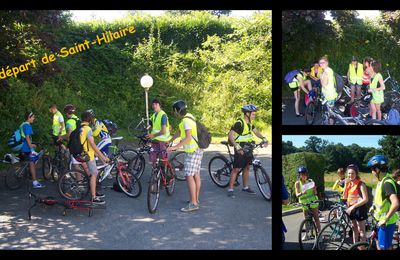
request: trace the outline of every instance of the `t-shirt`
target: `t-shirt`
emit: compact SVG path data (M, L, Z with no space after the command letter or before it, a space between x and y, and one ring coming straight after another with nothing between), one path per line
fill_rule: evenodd
M33 130L31 124L27 123L25 123L22 128L23 133L27 136L29 135L31 139L30 139L32 143L32 138ZM24 152L31 152L31 149L30 149L28 144L25 138L23 140L23 145L21 151Z
M370 76L367 72L366 69L363 74L362 81L363 84L369 84L370 82Z
M394 187L390 182L384 182L382 186L382 190L383 196L382 196L385 200L385 198L389 198L391 194L396 194ZM400 197L400 194L399 185L395 184L397 185L397 196Z
M162 125L167 125L167 117L164 113L161 119L161 125L164 126ZM152 122L150 119L149 123L152 127ZM157 118L158 113L156 113L155 118Z
M231 130L235 131L238 134L242 134L244 129L244 125L242 125L242 124L239 120L232 126ZM255 126L253 124L251 130L254 130ZM248 122L247 126L248 124L248 126L250 130L250 125ZM244 120L243 121L244 123Z
M80 140L83 145L83 149L87 152L90 158L90 160L94 160L95 159L94 155L94 151L90 144L87 142L90 142L86 139L92 136L93 136L92 130L88 125L84 125L86 126L81 127L80 132Z

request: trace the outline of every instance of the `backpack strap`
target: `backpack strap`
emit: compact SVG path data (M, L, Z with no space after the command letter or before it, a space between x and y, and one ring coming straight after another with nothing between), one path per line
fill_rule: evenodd
M21 136L21 137L25 139L26 137L26 136L23 130L23 126L30 123L26 122L23 122L20 126L19 128Z
M86 142L87 148L88 151L89 149L89 145L87 141L87 136L85 140L82 144L82 147ZM88 125L82 125L82 122L79 128L80 131L84 126L88 126L89 127Z
M194 119L190 117L186 116L182 118L188 118L195 122L196 123L198 122ZM193 141L194 139L197 144L199 147L199 144L197 140L195 139L193 135L190 136L193 138Z

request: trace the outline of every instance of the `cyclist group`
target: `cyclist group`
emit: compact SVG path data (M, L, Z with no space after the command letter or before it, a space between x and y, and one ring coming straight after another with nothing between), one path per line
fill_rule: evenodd
M203 151L198 144L197 126L195 117L187 111L187 105L182 99L173 103L172 108L175 117L181 120L176 133L171 137L170 126L167 114L161 108L161 102L157 98L152 101L153 114L150 121L150 133L145 136L151 140L152 151L148 157L153 164L158 157L168 157L168 153L183 147L186 154L184 165L184 170L190 197L187 206L180 210L184 212L199 210L199 199L201 183L200 173ZM104 163L109 163L109 147L111 140L109 132L103 121L96 118L93 109L86 110L81 114L81 118L75 115L76 109L74 105L68 104L63 108L68 120L64 123L64 117L55 104L49 105L49 111L52 115L52 137L56 146L66 149L65 145L69 139L73 139L73 135L79 135L79 140L84 152L80 154L75 154L71 151L72 166L76 169L81 165L90 178L91 200L93 204L104 204L105 195L95 190L98 172L96 164L97 157ZM255 105L249 104L241 108L244 116L235 123L228 135L229 141L233 144L235 152L234 165L231 176L228 192L228 197L233 197L233 186L240 168L244 167L243 182L243 191L250 194L256 194L249 188L249 169L250 161L244 154L242 149L245 144L253 141L253 134L267 142L266 138L253 125L257 109ZM42 188L45 186L37 181L35 163L38 158L35 150L36 146L32 142L33 129L31 125L36 117L32 111L25 114L25 120L20 127L24 142L21 152L23 158L30 161L30 170L33 182L33 188ZM174 140L180 136L180 142L172 146ZM96 144L94 140L97 135L101 140Z
M381 250L388 250L392 248L392 241L396 225L399 219L398 211L400 205L399 201L400 193L400 170L396 170L391 174L388 170L388 161L386 157L382 155L375 155L369 159L367 165L378 181L376 186L374 198L371 198L367 191L367 186L360 178L358 165L352 164L348 165L345 171L343 168L338 170L338 179L334 184L333 189L338 190L341 195L341 201L347 205L346 213L351 221L353 234L353 243L361 241L366 241L366 221L369 213L373 212L373 216L377 223L378 231L377 248ZM298 168L299 179L295 184L295 191L300 203L303 204L312 203L311 208L313 217L317 226L317 231L320 232L321 228L318 211L318 200L316 187L314 181L308 178L308 171L303 165ZM307 207L303 207L303 211L306 217ZM372 202L371 207L367 206L368 202ZM348 174L346 179L345 172Z
M381 72L382 68L381 63L370 57L366 57L362 64L358 61L357 57L353 56L351 62L348 67L347 76L351 91L350 103L353 103L355 99L360 99L361 97L362 90L365 90L372 95L369 106L370 110L370 115L372 119L382 120L381 104L384 102L384 94L385 86ZM317 62L316 60L311 68L306 67L298 71L289 84L289 88L293 91L295 100L295 109L296 117L305 116L300 111L301 89L309 96L315 95L315 94L319 88L330 106L333 106L338 97L338 93L335 86L336 82L334 72L329 66L329 62L327 56L323 56Z

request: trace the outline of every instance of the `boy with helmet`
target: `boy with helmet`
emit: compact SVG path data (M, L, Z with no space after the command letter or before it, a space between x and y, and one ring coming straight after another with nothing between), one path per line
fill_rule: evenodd
M195 119L193 115L187 112L187 106L185 102L181 100L177 100L172 106L173 112L175 116L182 120L179 125L178 131L172 138L171 143L180 135L180 143L166 149L169 152L173 151L183 146L186 155L184 163L184 169L190 195L190 200L187 206L181 209L182 212L188 212L200 209L199 208L199 196L201 184L200 171L203 154L203 150L198 146L197 142L198 138L197 133L197 128Z
M253 133L258 137L263 140L263 142L267 143L267 139L255 128L252 122L255 118L257 109L257 107L252 104L249 104L242 106L243 118L238 119L232 127L228 134L228 138L230 142L234 147L234 157L233 168L230 177L228 192L228 196L234 198L234 190L233 188L238 174L241 168L243 171L243 187L242 191L251 194L255 194L255 192L249 188L249 183L250 163L251 157L245 154L243 150L249 143L253 142Z
M68 140L72 131L76 129L77 125L77 122L81 120L74 114L76 111L76 110L75 106L71 104L67 104L64 108L64 112L66 113L68 119L66 122L66 129Z
M295 182L295 193L298 198L300 203L305 204L313 202L318 200L317 194L317 190L315 184L312 188L306 189L303 186L309 183L313 182L313 180L308 178L308 171L306 167L300 166L297 171L298 172L299 180ZM318 233L320 232L321 228L319 219L318 202L315 202L310 205L313 217L316 224ZM303 206L303 212L305 219L307 216L307 212L308 208ZM301 239L304 241L308 239L307 234Z
M399 206L398 191L398 187L394 179L388 171L388 161L386 157L382 155L375 155L369 159L367 166L370 167L371 171L378 180L375 192L374 201L370 211L374 210L374 217L378 223L379 228L378 233L377 246L378 250L387 250L392 248L392 240L395 229L396 223L399 217L395 214Z

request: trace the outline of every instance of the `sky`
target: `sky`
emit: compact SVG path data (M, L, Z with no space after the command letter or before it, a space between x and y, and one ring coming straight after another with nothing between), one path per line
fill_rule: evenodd
M359 14L358 18L364 19L365 18L375 18L379 16L380 14L381 13L377 10L357 10L357 11ZM332 16L331 18L330 14L327 14L325 18L325 19L330 20L332 20Z
M372 147L379 148L378 141L380 139L384 136L380 135L334 135L336 136L328 135L283 135L282 138L283 141L292 141L294 146L300 148L298 147L304 146L304 142L311 136L315 136L324 140L328 140L330 142L337 143L341 143L344 145L350 145L354 143L358 144L359 146L366 147Z
M93 18L98 19L102 19L108 22L109 22L116 19L122 18L127 12L127 10L70 10L73 15L72 19L76 21L87 21L93 19ZM248 10L232 10L231 15L230 13L231 16L244 17L251 16L253 12L254 11ZM165 11L161 10L139 10L142 12L150 14L154 16L160 15Z

